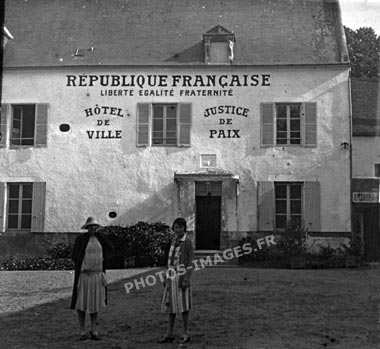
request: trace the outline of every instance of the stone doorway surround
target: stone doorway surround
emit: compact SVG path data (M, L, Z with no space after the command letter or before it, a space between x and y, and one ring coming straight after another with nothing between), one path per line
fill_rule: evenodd
M221 218L220 249L222 250L236 244L230 241L230 236L239 231L239 197L240 181L238 175L217 169L213 170L208 169L204 171L185 173L174 172L174 180L177 185L177 190L178 196L177 200L178 204L178 215L186 219L187 223L188 236L193 240L194 246L196 246L196 197L195 182L221 182Z

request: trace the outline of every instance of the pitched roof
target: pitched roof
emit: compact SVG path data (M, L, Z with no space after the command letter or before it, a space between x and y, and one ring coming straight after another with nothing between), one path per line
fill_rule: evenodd
M263 65L294 64L334 64L348 61L338 0L170 0L7 0L5 4L5 24L15 37L8 44L4 54L4 67L39 66L111 65L151 65L204 64L203 34L218 25L234 33L236 39L234 64ZM83 56L73 56L77 49L82 50Z
M353 134L353 136L380 136L380 81L361 79L352 79L351 87L352 101Z

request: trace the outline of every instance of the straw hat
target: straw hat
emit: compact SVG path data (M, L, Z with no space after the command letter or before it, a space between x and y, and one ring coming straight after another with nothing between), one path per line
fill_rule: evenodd
M82 229L86 229L89 227L87 226L93 225L97 225L95 226L101 227L101 224L93 217L91 216L87 218L86 223L80 228Z

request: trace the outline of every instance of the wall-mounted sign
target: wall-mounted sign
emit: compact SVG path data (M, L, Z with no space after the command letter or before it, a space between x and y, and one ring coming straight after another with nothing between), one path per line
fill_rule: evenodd
M353 195L353 202L356 203L379 203L379 193L377 192L354 192Z
M215 106L208 108L206 108L203 115L207 118L214 115L218 115L219 120L218 125L233 125L233 117L248 117L249 109L240 106L226 105L218 105L220 106ZM211 129L209 134L209 138L239 138L241 137L240 133L240 129L233 129L229 128L227 129ZM223 115L223 118L220 118L220 115Z
M97 117L96 124L97 127L101 126L107 128L102 129L86 130L89 139L120 139L121 137L122 130L113 130L108 126L111 126L109 116L121 117L125 117L121 108L116 108L116 107L100 105L96 104L94 107L88 108L84 110L86 117ZM106 119L98 119L102 116L106 116Z
M107 74L103 75L93 74L80 74L76 75L66 75L66 87L100 87L100 96L128 96L157 97L230 97L234 96L234 89L245 87L252 88L261 87L265 88L271 86L271 74L222 74L218 75L214 74L199 74L191 75L181 74L177 75L155 74L120 74Z

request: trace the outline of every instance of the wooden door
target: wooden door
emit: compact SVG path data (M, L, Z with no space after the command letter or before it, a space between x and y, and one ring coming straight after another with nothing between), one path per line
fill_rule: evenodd
M379 206L375 204L369 204L367 205L355 205L354 210L354 233L361 233L363 237L364 247L364 257L366 261L373 262L380 262L380 237L379 214Z
M221 183L217 182L206 182L204 183L196 183L196 248L200 250L219 250L220 248L221 215Z

